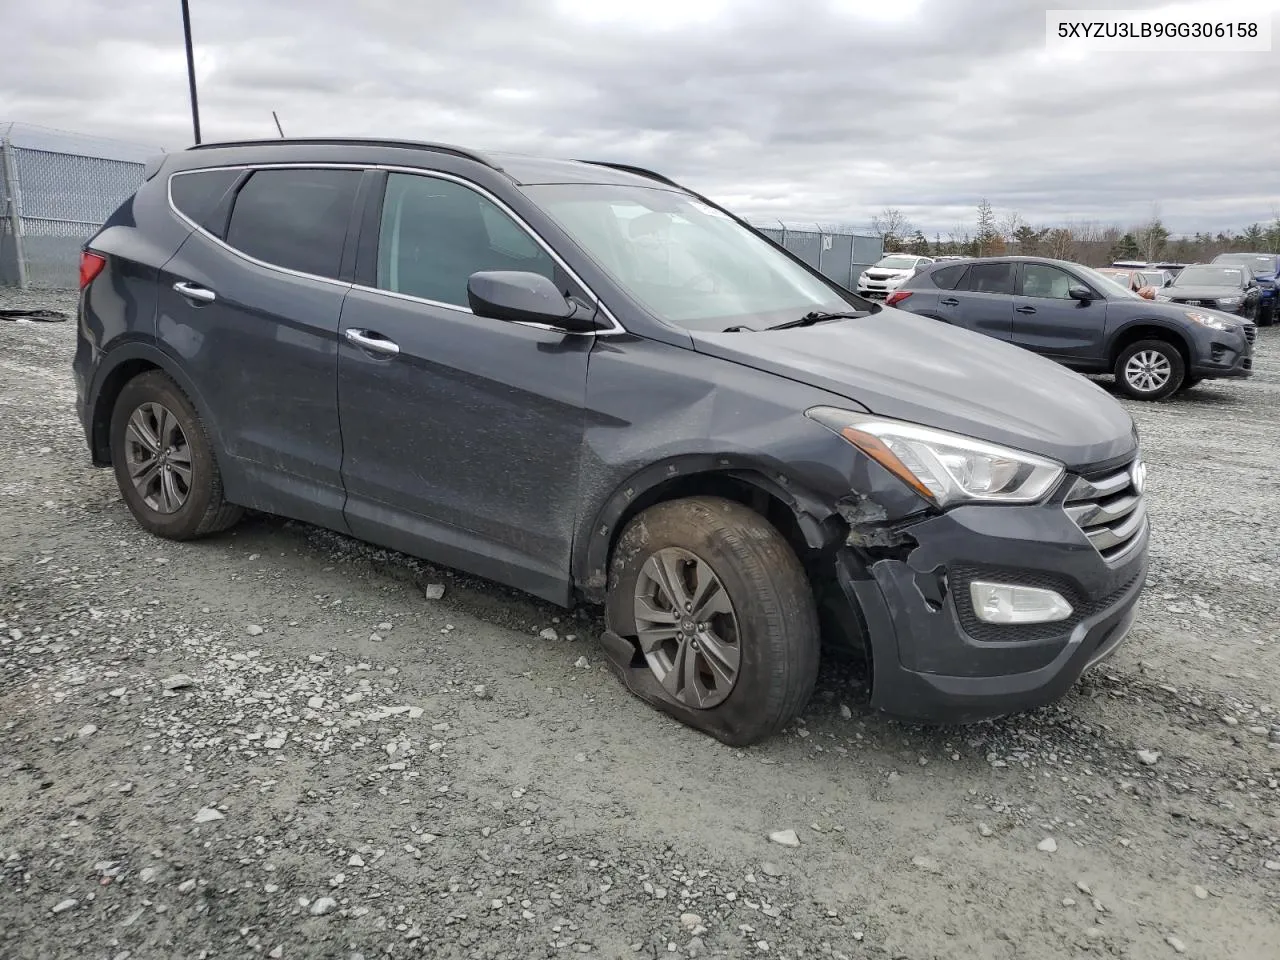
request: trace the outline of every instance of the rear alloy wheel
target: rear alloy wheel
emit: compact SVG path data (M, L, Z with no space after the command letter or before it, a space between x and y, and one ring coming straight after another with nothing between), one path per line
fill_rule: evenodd
M173 380L160 371L149 371L128 382L117 397L110 428L111 460L122 496L138 523L151 533L171 539L187 540L227 528L239 519L243 510L224 501L220 474L204 425L193 405Z
M807 703L816 681L819 655L819 625L811 588L800 562L783 536L763 517L741 504L721 498L699 497L658 503L632 520L619 539L611 561L607 616L612 632L635 641L644 662L630 671L628 685L641 697L688 724L733 745L743 746L765 739L795 718Z
M1185 377L1185 364L1178 349L1168 342L1159 340L1143 340L1128 346L1118 357L1114 371L1118 386L1127 395L1135 399L1150 401L1162 400L1179 389Z

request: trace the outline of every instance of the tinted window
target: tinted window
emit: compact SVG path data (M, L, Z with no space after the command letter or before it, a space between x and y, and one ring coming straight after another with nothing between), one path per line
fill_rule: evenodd
M380 288L452 305L466 306L468 278L475 272L490 270L531 271L555 280L554 261L518 224L487 198L460 183L431 177L392 173L388 178L381 221L376 282Z
M970 291L997 294L1013 294L1013 265L1009 263L977 263L970 265L967 287Z
M968 264L958 264L934 270L929 276L935 286L941 289L954 290L961 286L962 281L968 268Z
M202 224L241 173L238 169L224 169L174 174L169 181L169 188L174 207L180 212L197 224Z
M1059 299L1070 299L1069 289L1078 283L1072 276L1059 268L1043 264L1028 263L1024 265L1021 295L1028 297ZM1125 275L1122 282L1129 283L1129 277Z
M238 192L225 240L233 247L255 258L271 264L318 276L337 277L346 233L361 172L354 170L317 169L257 170Z

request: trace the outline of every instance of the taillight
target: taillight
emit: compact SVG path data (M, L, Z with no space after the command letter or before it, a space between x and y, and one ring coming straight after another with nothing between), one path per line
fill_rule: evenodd
M85 251L81 253L79 273L79 287L83 290L92 280L96 278L106 265L105 258L95 253Z
M913 294L909 291L898 290L891 293L886 299L886 305L892 307L908 299Z

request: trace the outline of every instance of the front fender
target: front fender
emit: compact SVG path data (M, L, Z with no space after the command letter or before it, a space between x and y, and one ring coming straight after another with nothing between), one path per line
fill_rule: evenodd
M687 454L666 458L636 471L615 489L597 512L591 525L583 528L583 535L575 547L573 578L589 599L602 600L607 584L609 556L623 519L634 504L664 485L686 478L701 476L717 476L735 480L767 493L789 507L807 544L816 550L828 543L831 533L827 523L836 514L835 505L825 498L798 485L785 475L742 454Z

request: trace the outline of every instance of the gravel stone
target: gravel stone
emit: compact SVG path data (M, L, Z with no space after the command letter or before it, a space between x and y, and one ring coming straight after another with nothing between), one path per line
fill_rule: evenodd
M1042 852L1049 853L1055 853L1058 849L1058 842L1052 837L1046 837L1037 844L1037 849Z
M423 590L425 599L431 601L437 601L443 598L445 594L445 586L437 583L426 585Z
M772 842L781 846L795 848L800 846L800 840L795 830L791 829L785 829L776 831L770 833L768 839Z
M206 807L199 810L193 818L195 823L202 824L216 821L224 819L225 814L214 808Z
M323 916L333 911L338 906L337 902L334 898L327 896L321 896L311 903L309 910L310 914L314 916Z

